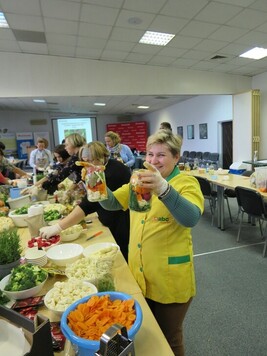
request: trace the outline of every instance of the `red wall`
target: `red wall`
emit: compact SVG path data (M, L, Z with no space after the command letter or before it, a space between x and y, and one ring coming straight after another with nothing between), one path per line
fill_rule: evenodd
M144 152L146 151L147 131L147 122L140 121L140 122L118 123L111 124L107 124L107 131L113 131L119 134L121 138L121 143L128 145L131 148L135 148L139 151L143 151Z

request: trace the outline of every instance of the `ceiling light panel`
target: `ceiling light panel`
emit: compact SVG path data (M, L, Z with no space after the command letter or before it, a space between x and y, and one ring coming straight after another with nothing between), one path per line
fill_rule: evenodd
M160 32L146 31L142 38L140 39L139 43L148 44L154 45L163 46L167 45L175 36L174 34L162 33Z
M9 26L6 20L5 16L3 12L0 12L0 27L4 28L8 28Z
M239 57L248 58L258 60L263 58L267 56L267 49L258 47L256 47L240 55Z

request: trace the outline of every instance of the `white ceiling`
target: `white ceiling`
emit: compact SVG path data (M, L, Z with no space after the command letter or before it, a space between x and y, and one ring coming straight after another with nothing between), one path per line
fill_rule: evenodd
M42 55L84 58L95 60L169 67L253 76L267 71L267 58L258 61L237 57L243 52L255 46L267 47L267 0L71 0L0 0L0 10L3 11L11 29L0 29L0 52L28 53ZM98 113L124 115L138 113L137 105L149 105L151 112L189 98L186 96L177 96L157 99L153 96L137 97L117 96L91 98L46 98L50 105L38 106L38 110L73 112L88 112L88 101L103 101L109 104L104 108L96 108ZM138 42L146 30L171 33L176 35L165 47L140 44ZM36 110L30 99L18 99L0 99L0 109Z

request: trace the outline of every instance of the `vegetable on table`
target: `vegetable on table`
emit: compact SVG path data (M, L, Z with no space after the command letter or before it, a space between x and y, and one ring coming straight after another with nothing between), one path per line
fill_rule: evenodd
M28 206L24 206L20 208L17 208L14 212L15 215L20 215L27 214L28 212Z
M94 295L85 303L79 304L76 309L70 312L68 316L68 325L77 336L87 339L94 340L99 340L105 331L114 324L118 323L123 325L128 329L130 329L136 318L136 314L134 306L134 299L122 300L118 299L112 301L109 295L97 296L99 295Z
M22 264L12 269L11 275L9 281L3 290L15 292L20 291L21 291L32 288L40 284L46 279L48 275L46 271L45 271L37 265L27 264Z

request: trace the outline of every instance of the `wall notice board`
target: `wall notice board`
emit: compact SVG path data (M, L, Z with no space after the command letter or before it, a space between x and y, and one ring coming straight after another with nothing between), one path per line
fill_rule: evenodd
M136 148L136 150L141 151L146 151L147 131L147 122L141 121L137 122L119 123L110 124L107 124L107 131L113 131L119 134L121 138L121 143L128 145L131 149Z

